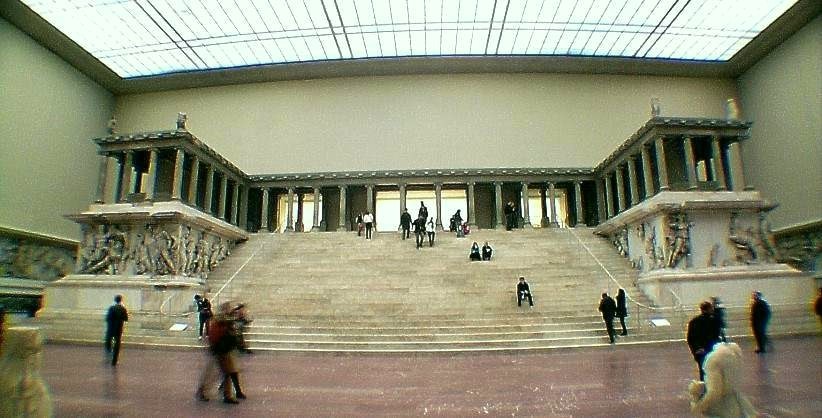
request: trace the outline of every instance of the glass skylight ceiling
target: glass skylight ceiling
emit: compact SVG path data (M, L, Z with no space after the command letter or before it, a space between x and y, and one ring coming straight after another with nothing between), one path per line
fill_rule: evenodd
M348 59L428 56L578 56L677 59L707 61L727 61L798 0L198 0L22 0L28 6L123 78L202 70L270 64Z

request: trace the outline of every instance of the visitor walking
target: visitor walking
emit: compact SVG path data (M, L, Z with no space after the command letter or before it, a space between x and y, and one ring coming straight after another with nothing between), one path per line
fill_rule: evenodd
M720 331L716 321L713 315L713 305L710 301L705 301L700 304L700 315L690 320L688 324L686 340L694 359L698 365L699 375L699 380L704 381L705 375L703 365L704 359L711 351L713 347L719 340Z
M371 211L366 210L363 216L363 222L365 226L366 238L368 240L372 239L372 235L373 223L374 220L373 215L369 212Z
M411 216L408 211L406 207L401 215L400 222L402 233L402 241L410 237L410 229L412 221Z
M625 336L628 334L625 322L625 318L628 316L627 311L627 299L625 291L623 288L620 288L616 297L616 303L617 307L616 312L616 317L618 317L620 321L622 332L620 335Z
M598 309L601 313L606 326L607 333L611 344L615 343L615 333L613 325L613 320L615 316L617 307L614 299L604 292L601 296L601 300Z
M106 324L107 324L105 341L104 345L106 352L112 356L111 361L111 366L116 366L118 362L121 345L124 323L128 321L128 314L127 310L123 304L123 296L119 294L115 296L113 305L109 307L106 317Z

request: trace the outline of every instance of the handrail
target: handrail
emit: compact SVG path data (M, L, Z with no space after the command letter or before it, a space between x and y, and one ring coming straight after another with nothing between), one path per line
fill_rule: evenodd
M590 249L576 234L572 228L568 228L571 234L586 251L597 263L600 267L607 275L610 279L612 281L616 284L618 288L624 288L618 281L610 272L599 259ZM631 302L637 306L647 309L652 310L659 310L663 308L660 308L645 305L637 301L630 296L626 292L626 298Z
M219 296L222 292L233 280L246 266L263 248L265 245L265 240L260 245L248 258L221 287L218 291L213 294L212 300L215 305L219 305L218 300Z

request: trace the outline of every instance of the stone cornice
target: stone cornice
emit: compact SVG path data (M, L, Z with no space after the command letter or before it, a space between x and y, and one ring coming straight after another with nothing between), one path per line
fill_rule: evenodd
M593 170L588 168L462 168L460 169L424 169L402 170L380 170L337 172L273 174L249 176L249 181L258 187L277 187L288 185L299 187L317 184L325 185L378 184L453 183L508 181L524 181L531 182L589 180L593 180Z
M595 228L594 233L607 236L628 225L639 222L658 213L670 213L682 210L692 211L735 210L770 211L777 205L769 201L762 199L760 193L756 191L693 192L687 191L683 192L667 191L661 192L650 198L601 223Z
M613 164L622 161L626 152L639 153L640 147L652 141L659 136L708 136L733 137L739 140L747 139L750 135L749 130L753 123L748 121L705 118L673 117L654 117L649 120L600 163L593 169L598 176L604 171L610 169Z
M7 236L16 239L32 241L47 245L60 247L72 250L76 249L79 243L79 241L28 231L5 226L0 226L0 236Z

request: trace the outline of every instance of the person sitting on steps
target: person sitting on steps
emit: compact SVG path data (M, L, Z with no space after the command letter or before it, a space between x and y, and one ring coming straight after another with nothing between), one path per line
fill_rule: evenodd
M480 261L481 257L480 248L477 242L473 242L470 252L469 257L470 261Z
M531 309L534 305L533 300L529 285L524 277L519 277L519 281L517 285L517 299L518 307L521 307L522 301L523 299L527 298Z
M486 241L482 248L481 252L483 262L484 261L490 261L490 260L492 256L493 250L492 248L487 241Z

